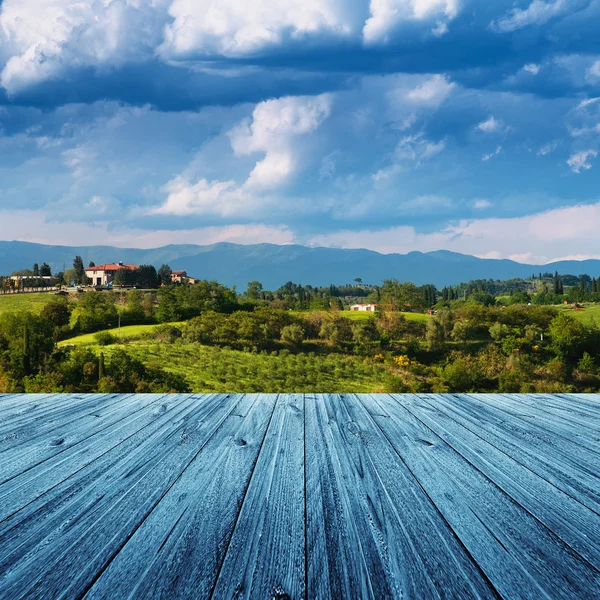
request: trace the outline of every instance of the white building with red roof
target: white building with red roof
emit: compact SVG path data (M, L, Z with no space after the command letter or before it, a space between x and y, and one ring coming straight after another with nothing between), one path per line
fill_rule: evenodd
M117 272L121 269L132 270L136 270L140 267L136 265L120 263L96 265L85 269L86 275L92 282L92 286L105 286L113 281Z
M350 305L349 310L354 311L376 312L378 305L376 304L354 304L356 305Z

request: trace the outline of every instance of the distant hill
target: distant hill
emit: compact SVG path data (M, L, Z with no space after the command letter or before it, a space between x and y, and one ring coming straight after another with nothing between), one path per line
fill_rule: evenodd
M171 245L153 249L118 248L107 246L73 247L43 245L16 241L0 242L0 274L6 274L46 262L51 266L54 272L71 267L75 255L82 256L85 266L92 260L97 264L122 261L128 263L161 265L166 262L174 269L185 269L190 276L217 280L229 286L235 285L241 290L252 280L259 280L266 289L276 289L288 281L304 284L321 285L352 283L354 279L360 277L364 283L379 284L385 279L394 278L419 284L432 283L440 287L474 279L506 279L530 276L541 271L557 271L562 274L587 274L591 276L600 276L600 260L563 261L542 265L527 265L508 260L482 259L449 251L413 252L406 254L383 254L363 249L314 248L297 245L283 245L265 244L245 245L222 243L204 246L192 245Z

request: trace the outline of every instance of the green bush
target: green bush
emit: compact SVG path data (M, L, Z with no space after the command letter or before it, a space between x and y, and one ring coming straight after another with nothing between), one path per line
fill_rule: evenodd
M94 334L94 339L98 345L103 346L107 346L116 343L118 339L114 335L107 331L102 331Z

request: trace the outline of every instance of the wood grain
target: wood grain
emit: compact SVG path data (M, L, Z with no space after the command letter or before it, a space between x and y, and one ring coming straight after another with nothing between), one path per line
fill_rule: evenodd
M0 396L0 598L194 598L337 599L348 598L507 598L600 598L600 397L595 395L486 395L454 394L384 395L320 394L244 395L12 395Z

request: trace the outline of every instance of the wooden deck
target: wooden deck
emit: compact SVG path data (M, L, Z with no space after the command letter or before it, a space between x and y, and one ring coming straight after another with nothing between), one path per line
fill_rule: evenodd
M0 598L233 598L376 598L600 598L600 396L451 395L128 395L17 396L0 396Z

